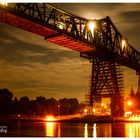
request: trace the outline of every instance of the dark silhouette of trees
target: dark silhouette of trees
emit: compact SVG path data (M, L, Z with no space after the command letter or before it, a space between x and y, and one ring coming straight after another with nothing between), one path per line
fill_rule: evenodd
M76 98L72 98L68 99L66 98L60 99L58 102L56 99L52 98L46 99L45 97L41 96L36 97L36 99L35 100L31 100L26 96L24 96L19 99L16 96L12 101L13 96L12 92L11 92L7 89L0 89L0 114L6 115L7 114L12 114L15 116L19 116L19 114L21 114L27 116L38 116L55 115L64 115L77 113L77 110L78 112L80 106L78 101Z
M73 98L69 99L69 114L73 114L77 113L77 112L79 109L79 103L77 99L76 98Z
M28 97L26 96L22 97L21 97L19 101L20 110L20 114L21 113L28 115L29 113L29 101L30 101Z
M76 98L66 99L68 98L64 98L59 100L60 108L60 114L63 115L69 114L73 114L77 112L79 108L79 103L77 99Z
M64 98L59 100L60 108L60 114L63 115L69 114L69 102L67 98Z
M47 98L46 104L47 114L57 115L58 113L58 103L56 99L52 98L48 99Z
M4 88L5 89L0 89L0 114L11 114L12 112L12 104L13 106L12 101L13 96L12 91L11 93L8 89Z
M14 97L13 104L13 113L15 114L20 112L19 103L19 101L17 97Z
M37 113L36 112L36 100L30 100L29 102L28 109L29 115L32 115L30 116L35 117Z
M41 116L47 115L46 114L46 98L42 96L40 96L36 98L36 115Z

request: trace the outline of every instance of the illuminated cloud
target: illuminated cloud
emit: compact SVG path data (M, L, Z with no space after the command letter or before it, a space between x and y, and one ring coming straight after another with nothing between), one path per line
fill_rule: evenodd
M76 97L80 99L80 100L84 100L85 94L88 90L88 86L89 81L88 76L89 73L84 73L85 69L87 71L88 67L84 68L87 62L79 57L79 53L75 52L53 44L49 43L42 38L32 34L10 26L1 23L2 28L0 30L2 34L1 35L0 58L0 66L1 64L0 73L1 78L0 83L0 87L6 87L13 91L14 95L19 97L25 95L34 98L40 95L48 97L60 98L67 97ZM12 37L12 33L14 34Z

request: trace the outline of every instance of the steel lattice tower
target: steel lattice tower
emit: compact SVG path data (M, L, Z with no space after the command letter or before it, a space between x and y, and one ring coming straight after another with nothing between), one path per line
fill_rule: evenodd
M90 106L93 106L93 103L100 99L100 98L109 97L111 100L111 115L114 116L122 116L124 115L123 106L123 99L121 95L122 95L123 91L123 70L120 65L110 60L107 60L107 61L97 58L93 58L91 62L92 62L92 72L91 79L90 96Z

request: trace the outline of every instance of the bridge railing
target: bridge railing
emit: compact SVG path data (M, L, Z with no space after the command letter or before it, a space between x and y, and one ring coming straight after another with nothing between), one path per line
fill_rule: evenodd
M86 43L95 48L99 51L104 52L109 52L107 53L112 55L110 56L116 56L126 60L134 62L135 64L139 66L137 69L140 68L140 58L140 53L129 44L127 39L119 33L119 32L115 26L112 22L109 17L103 18L105 19L95 20L90 20L80 17L71 14L57 8L49 4L43 3L12 3L14 4L9 4L5 7L0 7L6 9L11 12L12 12L17 15L22 17L27 18L33 21L39 21L42 25L50 28L56 31L58 31L58 35L63 34L70 36L78 40Z

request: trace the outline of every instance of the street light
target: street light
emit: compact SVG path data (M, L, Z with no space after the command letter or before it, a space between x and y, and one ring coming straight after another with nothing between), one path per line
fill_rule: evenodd
M122 39L122 50L125 48L126 44L126 40L124 39Z
M57 107L58 107L58 116L60 116L60 109L61 105L59 103Z
M95 107L94 109L93 107L93 113L97 112L96 111Z
M127 104L129 105L127 106L132 106L132 102L130 101L129 100Z
M86 116L87 114L87 109L85 107L84 112Z
M131 100L130 100L126 103L128 104L130 113L131 113L130 116L132 115L132 104L133 104Z
M84 109L85 114L87 111L87 109Z
M88 26L91 32L92 36L94 36L94 31L96 26L95 22L91 21L88 23Z
M104 107L104 103L102 103L101 106Z

